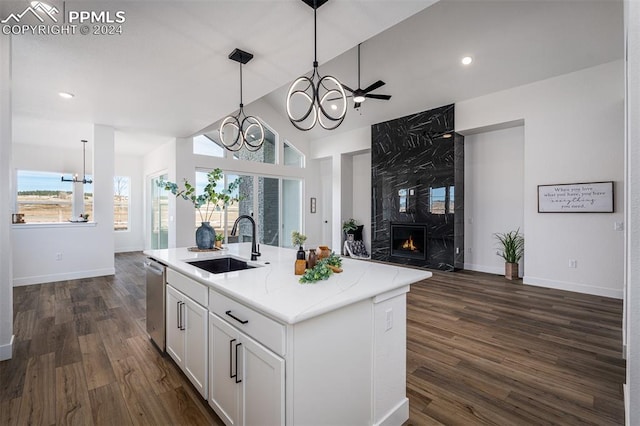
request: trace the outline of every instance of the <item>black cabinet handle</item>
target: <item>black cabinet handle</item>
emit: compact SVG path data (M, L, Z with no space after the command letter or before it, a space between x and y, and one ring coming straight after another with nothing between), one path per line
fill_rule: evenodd
M236 374L233 374L233 344L236 340L237 339L233 339L228 343L230 344L229 349L229 357L230 355L229 364L229 370L230 378L235 378L237 375L237 367L236 370Z
M235 320L242 324L247 324L248 322L248 320L242 320L238 318L232 314L231 315L231 310L229 310L224 313L229 316Z
M239 380L237 376L238 374L238 347L242 345L242 343L237 343L235 346L236 364L236 374L235 383L241 383L242 381L240 378Z

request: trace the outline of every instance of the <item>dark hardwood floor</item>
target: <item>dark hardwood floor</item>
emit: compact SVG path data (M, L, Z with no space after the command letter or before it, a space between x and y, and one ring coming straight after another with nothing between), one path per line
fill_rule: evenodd
M622 301L613 299L523 285L498 276L465 271L456 273L435 272L432 278L412 286L408 299L407 390L410 401L410 424L474 425L478 424L511 425L624 425L623 384L625 377L625 362L622 358Z
M414 285L408 297L407 391L410 401L410 425L469 425L480 424L507 425L620 425L624 423L622 392L626 364L621 358L622 301L553 290L531 287L509 282L498 276L469 272L435 273L433 278ZM0 363L0 425L27 425L78 424L82 425L177 424L222 424L169 357L161 355L149 341L145 331L145 291L142 253L116 254L116 276L14 288L14 330L16 339L13 359Z

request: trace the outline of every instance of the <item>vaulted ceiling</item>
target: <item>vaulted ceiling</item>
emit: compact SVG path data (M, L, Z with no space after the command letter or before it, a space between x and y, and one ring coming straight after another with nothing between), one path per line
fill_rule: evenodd
M122 10L126 13L121 35L12 36L14 137L17 142L38 143L69 123L99 123L113 126L141 146L136 154L170 138L191 135L236 109L239 95L238 65L226 57L236 47L254 53L254 59L243 68L245 105L266 95L265 100L283 114L286 89L292 79L310 70L313 59L313 11L300 0L132 1L102 1L65 1L65 9ZM357 127L623 58L622 0L573 1L503 0L442 0L436 3L430 0L331 0L318 10L318 54L322 72L333 74L351 87L357 86L356 45L362 41L362 87L381 78L388 84L376 91L394 96L387 102L367 100L359 111L351 109L339 131ZM475 61L468 67L461 66L460 57L471 54ZM73 100L64 100L57 95L61 90L76 94ZM327 131L313 130L311 137L326 137ZM62 143L72 134L54 138Z

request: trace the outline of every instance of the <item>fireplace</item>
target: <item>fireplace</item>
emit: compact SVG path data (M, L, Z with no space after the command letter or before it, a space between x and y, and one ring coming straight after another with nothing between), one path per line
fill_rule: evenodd
M407 223L392 223L390 235L390 248L391 256L413 259L426 260L427 228L425 224Z

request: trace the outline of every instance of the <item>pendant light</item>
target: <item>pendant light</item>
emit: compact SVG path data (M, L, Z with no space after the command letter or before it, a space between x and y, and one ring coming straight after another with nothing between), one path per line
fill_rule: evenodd
M78 176L77 172L72 178L66 178L63 176L61 177L61 181L66 182L72 182L77 183L90 184L94 182L90 179L86 179L86 146L87 140L80 140L83 144L83 178L81 181L78 177Z
M288 90L286 107L289 120L298 130L307 131L311 129L318 123L326 130L336 129L344 120L347 109L347 96L341 83L334 76L327 76L321 77L318 71L317 50L317 8L324 4L327 0L301 0L306 4L314 9L314 54L313 71L310 77L302 76L295 80ZM298 114L293 111L298 104L308 105L303 114Z
M239 151L244 146L250 151L257 151L262 147L264 140L265 132L260 120L253 116L247 116L244 111L244 107L242 99L243 92L242 75L242 65L247 63L253 58L253 54L241 50L237 48L229 55L229 59L240 63L240 100L239 109L237 115L229 115L221 123L219 132L221 141L224 147L230 151Z

